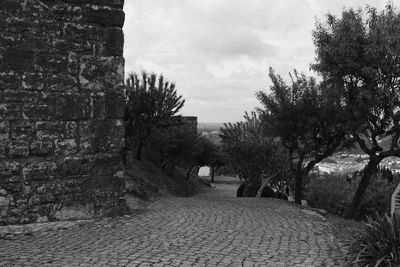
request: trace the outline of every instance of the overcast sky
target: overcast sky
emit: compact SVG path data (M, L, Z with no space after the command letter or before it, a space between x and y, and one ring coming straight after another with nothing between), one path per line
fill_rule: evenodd
M188 116L197 116L199 122L232 122L242 120L244 112L253 110L259 104L255 97L255 91L268 90L270 83L268 76L269 65L285 78L295 68L310 75L309 66L314 60L314 50L311 33L314 28L316 18L322 20L328 12L339 15L344 7L362 7L369 5L382 9L387 0L228 0L125 0L126 19L124 28L125 36L125 45L126 73L146 71L162 74L169 80L175 82L179 94L183 95L187 102L181 113Z

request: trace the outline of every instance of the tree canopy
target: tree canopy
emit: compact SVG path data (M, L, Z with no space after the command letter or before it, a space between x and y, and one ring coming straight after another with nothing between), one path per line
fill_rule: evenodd
M312 169L320 161L334 153L339 146L341 146L346 136L343 125L344 122L342 116L336 111L334 103L322 84L318 84L315 79L307 77L294 71L291 85L287 85L280 76L275 74L271 67L269 74L272 84L269 93L261 91L256 94L263 107L258 109L263 126L267 134L279 139L289 152L291 164L291 168L295 176L296 186L295 202L301 204L302 194L303 179Z
M137 148L136 158L140 160L143 146L155 128L169 125L174 115L176 115L183 106L186 101L178 94L174 84L164 80L164 78L161 74L158 78L155 73L149 74L143 71L141 76L135 73L130 74L126 81L125 94L126 103L125 112L126 135L127 139L133 139L125 141L132 146L135 145Z
M388 4L385 9L379 12L374 8L369 7L357 10L350 9L344 10L340 18L328 14L325 23L318 23L313 34L316 51L316 62L312 67L321 74L325 82L331 86L335 92L338 109L346 114L348 132L370 158L348 213L349 217L356 214L364 193L374 172L382 159L389 156L400 156L399 142L400 134L400 21L400 14L392 5ZM378 142L384 138L391 140L390 148L385 150Z
M229 164L241 178L245 180L246 185L252 186L255 184L259 186L261 182L261 176L264 173L270 176L274 174L282 172L285 168L284 166L287 159L285 152L277 139L265 134L259 117L255 111L250 114L246 113L243 121L232 124L232 123L225 124L221 129L222 149L227 156L226 160Z

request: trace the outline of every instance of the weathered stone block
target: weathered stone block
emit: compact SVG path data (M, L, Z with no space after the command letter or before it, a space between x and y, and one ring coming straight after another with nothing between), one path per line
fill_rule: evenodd
M99 176L110 175L112 176L123 168L122 163L122 159L120 154L107 154L94 158L93 161L93 167L91 170L91 175L95 177Z
M35 70L42 72L58 74L65 73L67 72L67 58L65 55L51 54L42 53L37 55L36 58L34 66Z
M115 9L103 8L96 6L92 6L88 8L86 17L84 18L87 22L96 24L100 25L104 27L118 27L122 28L124 23L125 17L125 15L123 11L119 9Z
M0 159L5 158L9 147L9 141L10 143L9 136L9 122L7 121L0 121Z
M50 39L50 36L42 36L38 38L38 34L34 36L24 36L15 44L15 48L19 49L19 50L30 53L30 52L39 53L48 53L51 49L52 47ZM32 27L33 22L30 22L30 26ZM37 58L36 61L37 63Z
M78 84L77 79L73 76L69 74L60 74L56 75L47 75L45 79L45 89L51 92L77 92L78 90Z
M6 119L9 121L14 121L20 119L22 115L21 108L22 110L21 104L15 103L1 103L0 101L0 120L4 120Z
M7 135L8 136L10 128L10 125L9 121L0 121L0 136L5 135Z
M107 91L104 96L105 102L105 111L107 115L107 118L112 119L120 119L124 117L124 106L125 108L123 91L122 90L119 90L115 91Z
M79 145L77 143L75 139L54 139L54 154L57 155L70 155L75 154L77 153L79 149Z
M81 151L85 153L112 152L120 152L124 144L124 138L120 138L124 133L124 126L122 120L112 120L108 119L106 120L95 120L87 122L81 122L80 132L81 140Z
M20 181L20 175L21 167L20 163L16 161L15 161L4 160L0 161L0 182L3 183L6 181Z
M73 52L69 52L68 54L67 61L67 69L69 74L74 75L74 76L79 74L79 61L80 59L78 54Z
M22 174L23 180L29 182L29 181L38 180L47 180L54 179L55 175L55 171L57 167L56 163L52 162L44 161L39 161L41 162L37 162L26 165L22 170Z
M55 118L54 115L54 106L52 105L46 104L30 103L28 102L22 106L22 118L26 120L34 121L41 120L52 120Z
M34 63L34 54L29 52L25 52L20 50L11 49L11 48L6 50L6 51L3 55L0 66L0 71L1 71L7 72L11 70L18 71L28 71L33 69Z
M7 191L5 189L1 188L0 189L0 196L7 196Z
M52 6L52 14L53 18L59 21L66 22L78 22L78 23L82 21L82 16L84 13L82 8L78 6L69 5L65 3L58 2L58 3ZM65 38L64 36L61 37Z
M28 141L21 139L17 139L19 140L14 140L10 142L9 150L8 152L8 156L11 158L21 158L21 157L25 158L29 156L29 142L26 142Z
M43 90L44 86L44 75L41 73L34 73L26 72L22 74L22 79L19 83L19 86L23 86L21 87L25 90Z
M65 138L70 139L76 139L80 136L79 135L78 123L74 121L69 121L65 123Z
M121 57L110 57L88 56L83 56L81 59L81 72L79 76L81 87L83 89L91 91L103 91L110 90L120 88L124 85L124 59Z
M5 91L0 91L0 101L4 103L23 103L21 104L28 102L35 102L37 98L37 94L36 92L21 90L3 90Z
M99 119L106 118L105 98L105 95L102 91L101 93L93 93L91 96L93 105L92 108L92 118Z
M57 176L62 179L62 178L76 176L84 176L89 174L92 165L91 162L91 158L86 156L84 157L72 156L68 156L63 159L58 165L57 170Z
M84 55L88 55L93 54L93 43L90 41L86 39L74 39L76 40L66 39L54 38L52 41L53 48L58 51L68 51L79 52L79 54Z
M105 48L104 55L107 56L122 56L123 54L123 49L124 35L122 29L117 27L111 27L106 29L105 38Z
M15 12L15 13L20 11L21 9L21 5L20 1L10 0L3 0L1 5L0 6L0 10L4 10L10 12Z
M90 96L87 94L69 93L71 94L59 94L56 99L55 108L56 118L60 120L66 121L86 119L90 118L91 109Z
M51 137L55 137L64 138L65 135L66 123L59 121L56 122L52 121L40 121L35 123L36 133L36 135L37 139L42 140L43 138L51 136Z
M101 93L92 93L93 113L93 119L118 119L123 118L124 114L124 97L122 91L106 91L105 93L101 92Z
M98 5L109 6L118 8L122 9L124 4L124 0L64 0L64 2L74 4L91 4Z
M30 206L41 205L49 203L53 203L55 202L55 198L54 194L50 191L51 192L42 193L40 194L36 193L31 196L30 197L28 201L28 202ZM45 214L48 212L41 212ZM41 208L43 208L42 206Z
M10 197L8 197L0 196L0 208L1 208L5 206L9 206L11 202Z
M4 89L11 90L15 90L20 88L22 84L22 80L20 75L14 72L8 72L4 73L0 73L0 90L6 90ZM0 101L1 102L3 102L4 101Z
M18 139L18 140L27 142L31 141L34 137L35 130L34 128L35 126L33 122L25 121L20 121L16 122L13 122L10 126L10 133L11 139L15 140Z
M29 150L29 154L33 156L49 156L53 154L53 139L54 138L46 136L48 137L43 137L39 140L37 141L33 141L30 145Z

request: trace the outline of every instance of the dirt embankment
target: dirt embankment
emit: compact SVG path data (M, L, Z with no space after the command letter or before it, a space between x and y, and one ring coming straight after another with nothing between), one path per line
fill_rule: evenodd
M188 197L198 193L205 189L206 185L203 180L192 176L189 180L185 179L185 171L178 166L172 175L168 175L160 170L160 168L154 164L148 161L129 160L127 166L125 173L125 177L126 191L125 198L129 207L132 209L140 209L149 205L161 197L166 196L173 196Z

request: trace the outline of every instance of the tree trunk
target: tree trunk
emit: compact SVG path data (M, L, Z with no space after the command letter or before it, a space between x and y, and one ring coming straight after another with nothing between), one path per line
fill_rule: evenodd
M141 161L142 160L142 156L143 142L139 142L139 143L136 155L136 159Z
M302 189L303 179L303 175L301 173L297 172L295 180L295 203L300 205L302 204L301 202L303 195Z
M211 182L214 183L214 167L212 164L210 168L211 172Z
M355 193L351 204L349 208L349 209L345 215L345 218L354 218L358 215L360 206L365 192L370 182L372 176L376 173L377 167L379 164L381 160L379 157L371 157L370 160L365 168L364 168L362 177Z
M301 205L301 201L303 196L303 175L304 177L303 168L302 170L303 166L304 156L301 154L299 154L299 159L296 164L295 175L295 203Z
M189 169L186 176L186 180L189 180L190 174L192 170L195 166L195 164L192 164Z
M199 171L201 167L202 166L196 166L196 173L198 176Z

